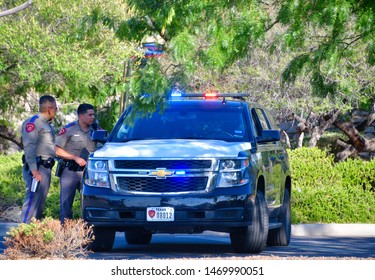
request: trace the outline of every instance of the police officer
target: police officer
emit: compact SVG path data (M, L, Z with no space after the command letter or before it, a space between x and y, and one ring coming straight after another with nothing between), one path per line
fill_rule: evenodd
M24 148L23 164L23 177L26 184L26 192L21 214L21 221L25 223L30 223L32 218L41 219L43 212L46 199L50 187L51 177L51 170L54 164L55 152L55 131L52 122L56 114L57 107L55 98L49 95L42 95L39 100L39 113L24 121L21 128L22 140ZM39 182L38 189L32 189L32 185L33 180Z
M60 219L61 223L64 223L65 219L72 219L72 207L77 189L79 192L81 188L81 182L84 168L86 164L89 154L95 150L96 146L96 142L92 141L90 137L92 132L97 129L95 119L95 114L94 107L90 104L84 104L79 105L77 110L78 120L68 124L60 131L56 139L56 155L62 159L59 164L59 169L62 168L62 172L60 172Z

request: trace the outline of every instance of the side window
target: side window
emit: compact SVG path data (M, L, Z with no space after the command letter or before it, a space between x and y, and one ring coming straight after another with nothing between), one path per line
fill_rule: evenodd
M261 129L257 116L255 109L252 109L251 112L251 119L252 125L254 128L254 136L256 137L260 135L261 133Z
M253 108L251 112L252 112L252 119L254 126L256 129L257 134L256 136L260 135L262 130L266 130L271 129L271 125L267 117L266 113L263 109L259 108Z
M259 118L260 126L261 124L262 130L272 129L271 128L271 126L266 116L265 112L261 109L257 108L256 110L258 118Z

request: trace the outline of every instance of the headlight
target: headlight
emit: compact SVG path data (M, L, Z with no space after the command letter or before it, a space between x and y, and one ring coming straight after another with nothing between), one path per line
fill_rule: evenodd
M246 169L250 162L246 159L238 160L240 159L228 159L220 161L220 166L218 178L218 182L217 187L221 188L239 186L246 184L249 181L246 175L247 174Z
M89 160L87 166L85 177L85 184L91 186L95 187L110 188L109 176L108 169L108 162L104 160Z

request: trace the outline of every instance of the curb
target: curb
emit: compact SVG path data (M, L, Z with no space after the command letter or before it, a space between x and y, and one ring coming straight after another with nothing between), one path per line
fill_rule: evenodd
M375 237L375 224L299 224L297 225L292 225L292 236L313 236L346 237Z

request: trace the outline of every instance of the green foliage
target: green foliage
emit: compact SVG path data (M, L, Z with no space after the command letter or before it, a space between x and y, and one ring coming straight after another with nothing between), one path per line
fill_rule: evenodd
M375 15L371 1L356 1L352 0L336 1L306 1L284 0L271 3L259 1L198 1L194 0L176 1L128 1L133 10L131 18L120 22L117 34L123 40L130 40L138 43L150 37L161 38L170 57L169 63L176 63L181 70L190 72L191 76L205 72L202 77L209 79L208 71L222 73L232 65L253 55L256 48L260 47L265 51L270 44L270 51L280 48L292 55L283 72L281 82L289 87L282 88L287 91L299 79L304 78L309 80L311 85L310 89L315 96L329 98L339 103L346 100L346 107L370 103L371 95L366 92L374 87L374 81L371 77L374 53ZM311 104L305 104L306 110L311 110ZM360 69L352 65L361 65ZM263 91L263 95L271 94ZM319 102L313 105L319 106Z
M369 161L363 161L359 159L352 159L345 161L336 163L335 168L342 176L342 185L345 187L349 187L353 186L364 191L364 192L368 192L375 193L375 160Z
M89 19L96 18L98 23L99 12L104 12L112 18L126 18L127 5L121 0L109 1L89 1L85 0L75 1L62 0L57 3L45 0L35 2L27 9L8 17L2 17L0 27L0 112L2 112L0 119L15 121L8 116L18 115L25 110L26 94L31 92L42 93L47 92L57 97L62 104L73 102L88 102L98 106L98 111L107 105L108 100L119 98L119 92L112 90L116 87L124 86L123 73L123 64L129 57L134 48L126 42L118 40L114 32L107 28L112 26L108 19L102 24L95 26L93 19L90 26L87 24ZM14 1L2 1L2 7L14 7Z
M332 182L338 179L333 169L333 165L334 159L332 156L327 156L325 151L318 149L302 148L289 151L291 159L291 169L293 173L294 184L294 188L300 187L299 182L303 182L303 186L310 189L313 188L324 188Z
M293 223L375 223L375 191L374 170L375 160L368 162L350 159L344 162L334 163L332 156L328 155L323 151L316 148L302 148L289 151L291 168L293 177L292 198L292 215Z
M357 77L364 77L352 68L353 64L373 66L373 40L375 32L375 13L371 1L356 1L352 0L336 1L303 1L285 0L280 2L280 8L276 19L287 28L277 37L281 38L282 44L286 49L297 52L297 56L292 60L292 67L290 72L289 65L283 76L283 82L294 82L297 76L309 75L313 92L320 97L332 96L352 102L360 96L354 93L366 87L368 82L373 85L373 78L364 78L367 82L363 83ZM304 50L310 53L301 59L298 53ZM369 73L374 70L370 69L364 73ZM297 59L299 63L293 63Z
M11 205L15 204L22 205L23 200L24 196L25 190L24 182L22 176L22 168L21 153L15 153L8 156L0 155L0 194L1 204Z

